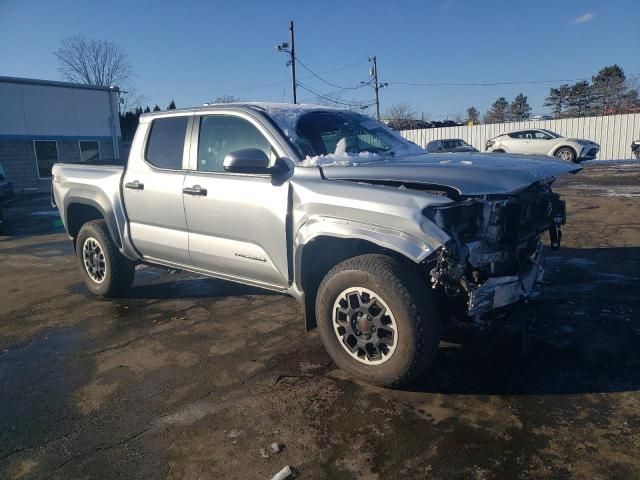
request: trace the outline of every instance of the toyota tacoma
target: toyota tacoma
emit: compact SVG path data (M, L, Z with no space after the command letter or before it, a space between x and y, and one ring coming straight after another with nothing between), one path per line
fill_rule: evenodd
M316 106L257 103L239 103L153 113L142 115L125 165L56 164L53 168L53 199L75 248L79 269L89 290L100 296L122 296L132 286L136 264L178 269L289 294L302 303L306 329L317 328L324 346L337 365L356 377L377 385L396 386L410 381L431 363L440 341L441 320L454 314L464 321L475 322L503 316L532 295L543 274L543 238L548 232L552 248L559 247L566 205L550 186L558 175L579 170L580 166L550 158L480 153L430 154L371 118L349 111Z

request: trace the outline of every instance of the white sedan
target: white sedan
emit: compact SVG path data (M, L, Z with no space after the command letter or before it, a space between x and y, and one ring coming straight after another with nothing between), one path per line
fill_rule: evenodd
M595 159L601 146L596 143L588 140L566 138L554 132L544 129L530 129L517 131L500 135L487 141L486 148L487 152L506 153L535 154L553 156L566 161L577 163L584 160Z

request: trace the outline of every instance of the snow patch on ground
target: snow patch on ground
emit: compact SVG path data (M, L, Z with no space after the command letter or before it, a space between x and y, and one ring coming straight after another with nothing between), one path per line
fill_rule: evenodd
M616 165L625 164L636 165L640 164L640 159L619 159L615 160L590 160L581 162L581 165L594 165L594 166L598 165L602 166L603 165Z
M582 190L597 196L618 197L624 197L629 198L640 197L640 186L614 186L616 187L598 185L578 184L571 185L568 185L567 188Z

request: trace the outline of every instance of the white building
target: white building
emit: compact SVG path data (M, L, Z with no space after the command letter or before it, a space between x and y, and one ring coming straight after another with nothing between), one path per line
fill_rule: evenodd
M0 161L8 177L14 184L16 192L48 191L50 187L51 169L54 162L81 162L119 158L118 143L120 135L118 108L118 88L51 81L0 76Z

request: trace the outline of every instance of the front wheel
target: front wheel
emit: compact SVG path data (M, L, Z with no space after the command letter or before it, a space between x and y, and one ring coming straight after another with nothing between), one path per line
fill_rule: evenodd
M319 288L316 303L317 322L320 337L328 353L338 366L352 375L372 384L393 387L408 383L430 365L437 350L440 337L440 322L436 306L426 282L413 270L391 257L378 254L369 254L348 259L338 264L326 275Z
M559 149L555 152L555 156L560 159L569 162L575 162L576 158L576 154L572 148L564 147Z
M129 290L134 278L135 264L122 255L113 241L108 231L104 220L96 220L85 223L81 228L78 234L76 244L76 254L80 269L86 285L92 293L100 296L111 297L121 296Z

